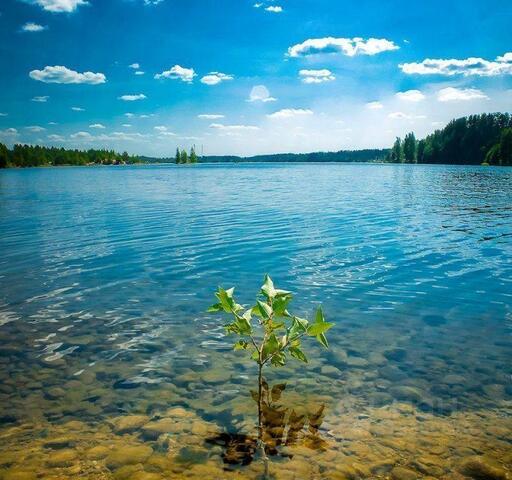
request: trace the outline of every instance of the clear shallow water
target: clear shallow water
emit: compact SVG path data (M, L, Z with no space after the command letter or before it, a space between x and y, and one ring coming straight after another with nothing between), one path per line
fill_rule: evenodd
M329 353L311 344L312 363L307 367L292 362L287 369L268 371L269 383L288 381L282 400L285 410L305 408L310 416L324 408L317 433L327 442L320 450L334 456L307 475L301 470L297 478L332 477L329 465L343 466L346 458L368 466L390 456L385 442L414 427L407 422L431 422L432 441L457 424L476 434L465 442L469 452L457 452L460 434L447 441L451 450L441 453L447 473L467 457L510 450L510 436L495 431L510 422L512 390L512 170L474 167L359 165L282 165L173 166L11 170L0 172L0 418L6 444L45 449L38 463L4 463L5 470L56 468L61 476L80 466L82 474L101 479L98 472L83 464L87 448L128 440L153 449L153 457L176 455L176 448L158 446L143 425L121 435L109 427L116 416L142 414L153 420L168 417L168 408L183 407L191 419L173 427L181 446L190 443L202 451L190 460L172 458L170 469L182 475L206 475L199 467L221 468L223 441L200 442L215 435L207 429L250 434L255 407L250 397L255 369L238 354L231 352L219 319L204 314L217 285L236 286L241 301L251 303L265 273L271 274L278 286L295 292L295 312L309 316L320 302L329 320L335 321ZM65 425L78 421L86 445L73 446L79 458L53 468L45 457L55 453L42 439L67 433ZM370 474L378 477L403 466L421 474L421 468L408 463L405 447L395 446L396 462ZM346 433L349 428L368 433L376 443L372 456L355 447L370 440ZM146 458L136 464L147 473L166 475ZM300 448L318 447L310 432L297 442ZM120 466L108 462L100 475L113 475ZM395 433L375 433L376 424L392 427ZM241 473L252 479L254 462ZM289 462L300 467L302 450ZM501 468L508 468L511 461L500 455ZM420 455L431 454L427 447L415 446ZM194 421L203 426L194 435L190 426Z

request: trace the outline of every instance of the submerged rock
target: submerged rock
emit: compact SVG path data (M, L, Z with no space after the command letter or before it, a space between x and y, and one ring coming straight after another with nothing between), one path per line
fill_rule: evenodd
M409 469L402 467L395 467L391 472L392 479L395 480L418 480L421 476L419 475L415 472Z
M144 415L130 415L126 416L122 416L112 419L111 423L113 427L113 431L119 434L130 433L135 431L139 429L144 425L150 421L149 417Z
M462 462L458 469L460 473L475 480L507 480L508 476L505 470L503 470L500 466L492 464L481 456L475 456L469 458Z
M153 451L151 447L143 445L139 445L135 446L126 446L118 448L109 454L106 460L107 468L114 469L127 465L135 465L141 463L143 463L152 455Z
M71 467L78 456L76 451L71 449L64 449L66 450L61 450L54 453L50 454L46 462L49 467Z

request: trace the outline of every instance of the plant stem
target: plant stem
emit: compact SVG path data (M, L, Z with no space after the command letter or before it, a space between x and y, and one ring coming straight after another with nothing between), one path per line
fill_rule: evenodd
M262 355L260 350L260 360L258 363L258 444L261 456L263 460L264 464L264 472L263 479L266 480L269 478L269 461L268 457L266 453L265 444L263 438L263 418L262 414L263 392L263 379L262 375L263 363L261 360Z

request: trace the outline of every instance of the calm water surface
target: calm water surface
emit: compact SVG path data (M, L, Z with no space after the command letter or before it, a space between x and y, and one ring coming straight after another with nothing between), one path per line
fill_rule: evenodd
M401 469L422 477L449 478L456 471L471 478L472 462L505 474L512 464L512 169L435 166L249 164L225 165L29 169L0 171L0 479L52 478L121 478L144 480L171 478L256 478L260 470L251 450L256 408L249 391L254 387L254 367L231 349L219 319L204 314L217 285L236 286L240 302L250 303L267 271L279 287L295 292L295 312L308 317L321 302L328 320L336 322L329 352L311 344L311 365L290 363L286 369L266 372L269 385L285 383L268 406L269 437L278 478L399 478Z

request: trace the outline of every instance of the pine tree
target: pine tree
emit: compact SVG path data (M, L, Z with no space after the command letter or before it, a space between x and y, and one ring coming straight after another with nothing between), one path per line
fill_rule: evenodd
M0 168L5 168L7 167L8 159L8 150L5 144L0 143Z
M181 162L181 156L179 146L176 150L175 162L176 164L180 164Z
M189 159L186 150L182 150L181 153L180 158L180 162L181 164L185 164L189 163Z
M400 138L401 137L397 137L390 153L390 161L394 163L402 163L403 161L403 157L402 142Z
M197 155L196 154L195 149L196 148L192 147L190 152L190 156L189 161L191 163L197 163L198 159Z
M416 141L414 133L411 132L405 136L403 144L403 155L405 163L416 163Z

